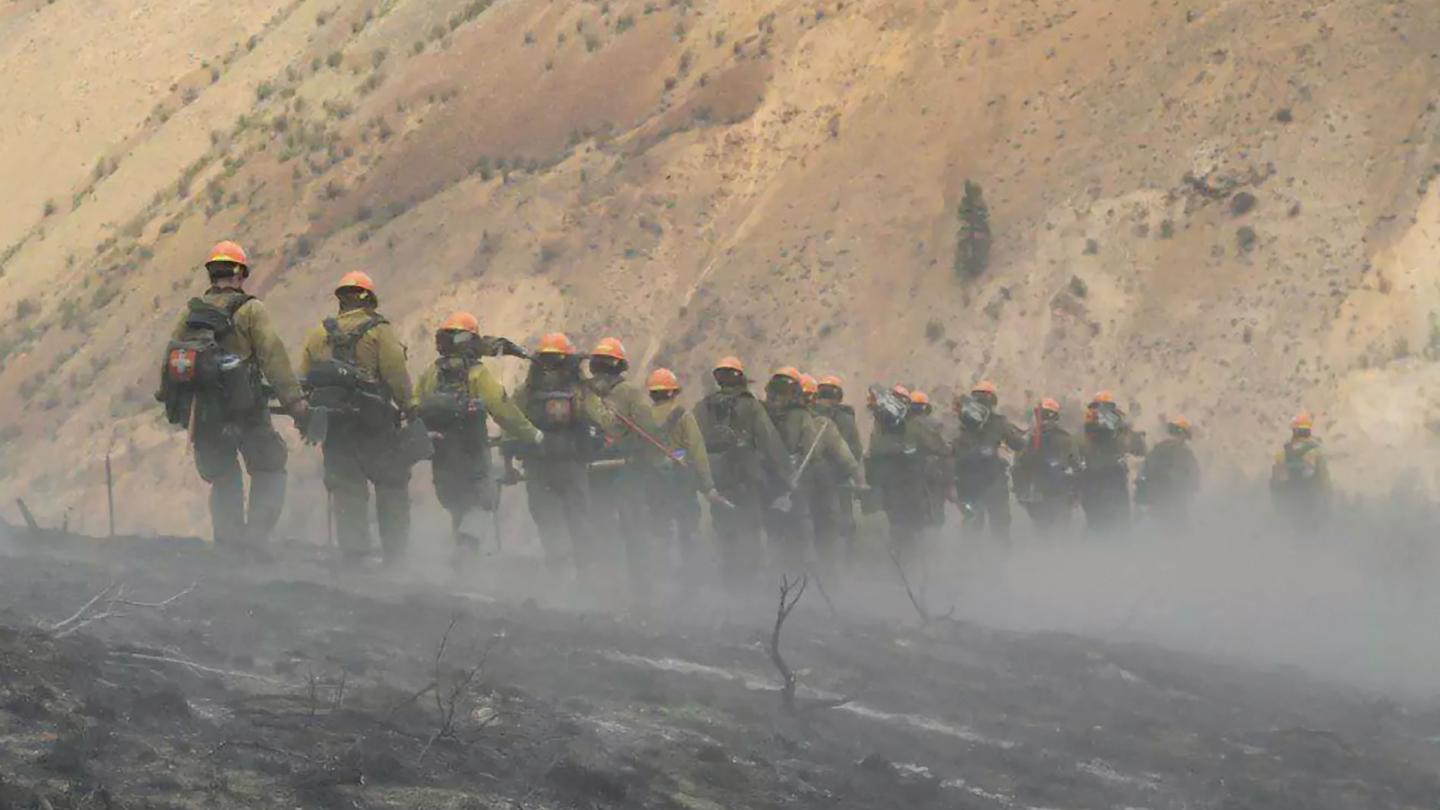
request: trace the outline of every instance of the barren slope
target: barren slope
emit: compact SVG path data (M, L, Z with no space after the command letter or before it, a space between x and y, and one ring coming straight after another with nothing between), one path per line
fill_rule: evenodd
M610 332L695 381L716 353L738 349L757 368L786 359L859 380L894 376L941 391L991 375L1014 410L1025 396L1060 395L1073 407L1100 386L1144 405L1143 421L1179 408L1200 425L1208 463L1257 474L1299 404L1321 410L1343 486L1379 492L1410 467L1433 476L1434 315L1439 308L1440 202L1430 182L1440 159L1434 89L1440 65L1440 7L1416 2L922 2L508 3L333 2L115 5L103 18L72 4L12 3L0 12L0 169L10 190L0 231L4 483L57 519L65 508L96 525L100 458L112 448L124 504L155 530L195 529L204 509L179 437L164 428L150 399L154 355L176 307L202 285L195 259L215 238L234 235L253 249L262 290L292 342L330 307L329 288L342 269L368 268L421 363L435 318L454 305L478 309L488 330L524 338L561 325L586 343ZM964 179L980 181L990 202L997 250L989 274L964 284L951 273L957 202ZM296 479L313 478L314 453L296 453ZM1253 209L1236 214L1240 192L1254 196Z

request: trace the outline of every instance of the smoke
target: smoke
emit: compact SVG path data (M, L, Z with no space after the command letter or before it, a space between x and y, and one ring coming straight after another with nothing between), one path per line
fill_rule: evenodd
M1433 587L1438 564L1426 538L1427 510L1394 503L1336 519L1325 531L1301 533L1274 520L1265 505L1241 496L1210 500L1207 514L1196 514L1191 530L1180 534L1141 522L1126 536L1096 537L1080 532L1055 542L1024 539L1025 517L1017 516L1017 542L1009 551L999 552L984 539L946 538L952 545L941 568L934 600L953 599L958 617L996 627L1028 631L1058 631L1118 640L1141 641L1264 667L1298 666L1317 678L1408 698L1435 698L1434 672L1440 664L1440 636L1434 629L1440 595Z

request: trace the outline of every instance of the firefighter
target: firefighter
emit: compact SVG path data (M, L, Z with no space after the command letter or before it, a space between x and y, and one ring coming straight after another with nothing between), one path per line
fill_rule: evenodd
M597 395L602 407L597 415L603 434L603 444L591 461L589 472L591 492L592 522L608 559L623 551L629 573L629 595L643 602L648 599L655 577L651 569L654 552L650 543L653 525L648 518L649 491L659 485L662 468L668 464L667 449L657 448L659 429L653 421L650 398L641 389L625 380L629 362L621 340L608 336L599 341L588 358L588 387Z
M912 434L907 429L910 413L910 390L898 384L887 390L872 388L867 399L867 405L874 419L866 456L866 479L874 488L874 493L861 499L867 513L883 509L887 519L892 550L903 565L907 566L916 559L921 550L920 537L926 526L929 510L923 462Z
M701 511L696 495L701 494L722 509L701 430L695 416L679 402L681 387L678 377L669 369L659 367L649 375L646 385L652 404L652 421L659 427L659 437L670 449L673 462L648 494L653 532L659 543L658 554L667 560L676 548L681 572L692 578L700 572L699 525Z
M285 347L263 302L243 290L250 266L243 248L228 240L213 246L204 265L211 284L202 296L191 300L168 345L157 399L164 403L170 422L190 429L197 472L210 486L209 502L214 542L219 549L261 554L282 513L285 499L287 447L272 425L268 405L269 396L260 383L267 383L297 424L304 424L308 409ZM245 474L250 478L248 511L245 494Z
M976 526L986 525L993 540L1009 542L1011 521L1008 464L1002 451L1020 452L1025 446L1023 432L997 411L998 397L995 385L988 381L982 381L974 386L968 397L959 397L954 404L959 420L959 428L954 443L956 493L967 523Z
M1135 503L1144 507L1148 515L1167 528L1180 529L1187 525L1190 506L1199 491L1201 477L1199 463L1189 443L1192 435L1191 423L1183 416L1174 414L1165 421L1167 436L1150 449L1146 456L1136 480L1135 491Z
M844 402L844 384L838 376L826 375L817 379L817 392L812 410L818 415L826 417L835 425L855 459L864 460L864 448L859 432L854 407ZM832 491L836 499L833 505L833 514L837 521L835 530L852 560L858 558L857 527L854 511L855 498L852 489L836 488Z
M744 592L756 585L763 555L762 527L766 505L789 493L794 468L786 447L764 406L748 389L749 381L741 361L732 355L720 359L712 372L719 389L707 395L696 408L696 418L705 442L719 495L732 506L711 509L723 580L731 589Z
M335 288L339 312L308 333L300 368L313 407L325 409L326 426L322 442L325 483L333 498L338 545L343 559L353 563L363 560L372 551L369 529L369 491L373 484L383 558L388 565L399 561L408 546L410 528L409 465L395 462L400 440L399 424L413 415L414 391L406 365L407 350L388 321L378 313L378 298L373 280L361 271L346 272Z
M946 500L954 486L954 469L950 461L953 451L945 439L943 427L938 418L933 415L933 407L927 392L917 389L911 391L909 417L906 422L907 441L915 447L919 457L925 493L925 527L935 535L944 524Z
M793 472L784 486L790 497L772 504L765 510L765 526L772 556L784 571L793 574L805 570L813 531L809 488L800 486L799 475L800 467L813 443L818 430L814 417L805 405L801 373L795 367L782 367L773 372L766 386L764 405L790 459Z
M602 436L599 398L582 379L576 348L566 334L556 332L542 336L526 378L514 395L518 407L545 436L537 449L520 451L524 467L528 507L540 537L548 567L555 572L570 567L583 581L591 578L600 556L594 541L590 510L591 498L587 464Z
M1313 434L1314 420L1309 411L1301 411L1291 421L1291 437L1277 454L1272 469L1270 489L1274 506L1297 530L1310 532L1318 529L1329 515L1333 495L1328 463L1319 439Z
M1079 462L1074 438L1060 425L1061 411L1059 401L1046 397L1034 408L1034 423L1028 435L1025 449L1017 456L1012 478L1015 495L1041 535L1053 535L1063 531L1069 522L1076 499L1076 480Z
M494 471L487 423L492 417L508 438L537 446L544 436L522 413L499 382L480 361L485 349L477 318L468 312L456 312L443 321L436 332L437 359L421 376L416 387L415 408L434 438L435 453L431 463L433 481L438 500L450 515L458 550L468 558L478 553L484 523L477 520L482 512L494 512L498 505L500 485Z
M844 512L850 511L853 501L852 490L866 489L863 468L851 450L840 428L828 417L817 412L815 406L819 390L818 381L811 375L801 373L801 395L804 406L809 411L815 427L815 434L802 452L801 462L807 463L800 480L810 507L813 544L817 560L828 573L838 569Z
M1128 456L1144 456L1146 451L1145 433L1134 430L1108 390L1096 394L1086 409L1083 436L1079 449L1080 469L1077 483L1080 501L1089 531L1107 531L1126 528L1130 519L1130 500Z

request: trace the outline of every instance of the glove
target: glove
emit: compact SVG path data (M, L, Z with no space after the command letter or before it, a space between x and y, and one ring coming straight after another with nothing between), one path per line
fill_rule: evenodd
M715 489L711 489L704 493L704 497L713 505L729 509L735 509L734 503L728 500Z
M523 358L528 358L528 354L523 347L519 345L507 338L498 338L498 347L501 355L518 357Z
M543 444L545 437L545 433L541 430L537 428L535 431L532 443L537 446Z

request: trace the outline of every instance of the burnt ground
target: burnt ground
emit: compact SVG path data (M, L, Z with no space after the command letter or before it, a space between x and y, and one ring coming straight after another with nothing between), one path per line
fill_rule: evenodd
M278 565L238 565L197 542L129 539L102 541L52 534L0 543L0 808L765 808L1216 808L1226 810L1436 808L1440 801L1440 713L1314 682L1298 672L1262 672L1144 646L1104 643L1071 636L1003 633L947 620L929 625L834 619L811 598L785 627L785 655L801 674L801 711L783 712L762 639L773 621L773 603L726 615L676 609L642 617L554 610L520 598L483 599L431 585L397 583L380 572L333 575L310 549L286 548ZM61 630L48 630L109 588L109 593ZM815 705L839 694L855 701L837 709ZM117 614L66 632L104 612Z

